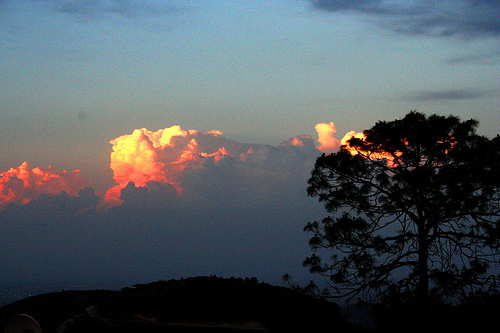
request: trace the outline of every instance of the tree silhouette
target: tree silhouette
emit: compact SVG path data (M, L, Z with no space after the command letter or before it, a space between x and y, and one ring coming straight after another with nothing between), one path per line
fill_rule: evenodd
M500 240L500 198L499 194L500 136L490 139L476 134L477 120L462 121L454 116L426 115L413 111L400 120L377 122L371 129L364 131L364 139L353 138L336 153L319 156L309 181L308 194L319 199L332 215L306 224L305 231L311 232L310 245L312 253L303 263L312 271L328 278L332 297L364 297L379 296L390 291L410 295L421 308L426 308L431 297L460 296L497 287L498 260Z

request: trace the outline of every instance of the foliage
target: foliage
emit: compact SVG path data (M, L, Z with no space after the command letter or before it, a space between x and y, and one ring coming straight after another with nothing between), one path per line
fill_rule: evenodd
M500 242L500 228L499 224L500 206L499 186L500 136L490 139L476 134L477 120L462 121L454 116L426 115L412 111L400 120L380 121L364 132L365 139L353 138L339 152L319 157L309 180L308 194L319 199L332 215L306 224L305 231L311 233L310 244L313 253L303 262L312 271L328 278L334 297L374 296L389 292L400 295L405 294L416 296L419 303L428 303L431 297L464 296L475 291L497 288L498 259Z

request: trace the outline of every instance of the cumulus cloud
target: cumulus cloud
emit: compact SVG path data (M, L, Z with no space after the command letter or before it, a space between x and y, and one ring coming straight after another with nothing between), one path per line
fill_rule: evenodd
M117 287L128 284L175 277L205 274L215 274L227 276L256 276L262 280L279 282L281 274L288 272L299 278L308 279L308 274L300 265L307 252L307 239L302 230L305 222L316 217L322 211L319 205L305 195L306 180L318 153L314 148L307 152L287 144L278 147L261 146L244 161L237 157L227 157L218 162L211 158L203 162L203 168L186 170L181 177L183 189L181 196L171 184L151 181L140 187L130 183L120 191L121 204L107 209L99 209L96 196L91 192L81 192L77 197L64 194L41 196L25 205L10 205L0 213L0 232L2 243L0 250L0 264L10 269L0 277L0 282L5 284L13 281L35 279L38 285L55 281L96 281L97 285L111 281L118 283Z
M58 194L62 192L72 195L76 195L81 189L85 187L85 182L80 174L80 170L58 170L51 166L45 167L30 167L29 162L22 162L19 166L0 173L0 209L6 205L12 203L21 203L26 204L44 194Z
M216 130L205 132L194 130L186 130L177 125L155 131L144 129L138 129L130 133L111 140L113 151L111 155L110 167L113 171L113 178L117 184L106 193L106 200L111 204L120 204L120 191L131 182L140 187L144 186L149 182L157 182L171 185L179 195L184 195L186 184L193 184L192 178L200 178L199 184L208 184L218 177L223 177L213 184L213 190L217 191L217 183L224 183L226 179L233 178L232 183L247 182L246 187L256 186L262 188L268 187L277 180L288 177L291 170L298 164L303 168L311 166L311 161L317 153L311 136L300 136L292 138L278 147L263 145L242 143L226 138L221 131ZM323 136L320 141L327 144L327 139ZM333 137L333 132L328 140L338 140ZM264 182L259 177L268 177Z
M0 211L0 265L10 269L0 276L0 283L33 279L39 285L47 282L68 281L75 283L95 281L96 285L114 283L116 287L139 282L202 274L254 276L266 281L279 282L283 273L292 273L298 280L307 281L311 277L300 264L308 252L307 235L302 231L305 223L322 215L323 206L306 195L306 184L315 161L320 153L316 146L325 143L342 141L334 137L335 123L326 123L329 130L328 139L316 143L312 136L302 135L291 138L276 146L244 143L225 137L221 131L201 131L172 126L159 130L137 129L111 140L113 151L110 157L110 164L116 184L118 204L102 206L103 198L99 198L91 188L83 188L79 185L64 192L42 191L27 203L17 202ZM12 176L8 181L23 180ZM34 170L25 165L22 170Z
M236 198L238 193L248 193L250 197L262 197L266 193L273 193L275 188L281 189L297 180L304 181L319 151L330 153L339 149L341 144L345 145L346 137L356 132L350 131L340 141L336 136L336 127L333 122L316 124L317 144L310 135L302 135L290 138L278 146L242 143L225 137L222 131L214 130L204 132L192 129L184 129L180 126L176 125L154 131L142 128L120 136L110 141L112 148L109 166L113 173L113 178L116 184L107 190L103 198L105 204L110 207L130 200L131 183L134 188L148 188L139 190L144 195L152 195L148 193L154 188L170 194L164 197L179 197L196 193L206 193L212 198L222 188L220 195L225 196L234 189ZM51 166L44 168L37 167L32 168L25 162L19 166L0 173L0 205L4 206L11 203L27 203L43 194L58 194L64 192L75 197L85 185L79 170L58 170ZM222 186L229 183L236 186ZM165 188L158 185L169 185ZM262 195L254 195L260 191Z
M180 194L183 190L179 180L186 169L198 169L203 168L206 160L212 160L218 162L228 156L236 156L241 159L251 150L250 146L238 144L229 140L221 138L223 132L217 131L202 132L195 130L185 130L177 125L154 131L143 128L135 130L131 133L115 138L109 142L114 146L111 155L110 167L113 171L113 179L118 184L107 192L106 199L112 203L117 201L121 189L131 182L138 186L143 186L150 181L171 184Z
M361 14L377 18L380 23L392 30L406 34L440 36L453 36L465 38L490 37L498 38L500 34L500 21L497 16L500 11L500 1L496 0L446 0L442 1L424 0L417 1L409 0L404 1L378 0L353 1L345 0L310 0L314 7L320 10L333 12L354 13Z
M328 123L319 123L315 125L315 129L317 133L319 146L318 145L318 150L325 153L329 153L333 152L338 149L340 145L340 141L335 135L337 130L335 125L332 121Z

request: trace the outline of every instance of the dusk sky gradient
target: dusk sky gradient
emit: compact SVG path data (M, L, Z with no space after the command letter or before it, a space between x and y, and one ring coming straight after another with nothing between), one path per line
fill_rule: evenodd
M155 130L180 124L185 129L222 130L226 138L246 143L276 146L294 136L304 134L314 136L315 123L334 121L340 137L349 130L363 131L379 120L392 120L414 110L428 114L456 115L464 119L474 118L480 121L479 133L492 137L500 131L500 2L496 0L371 0L361 1L339 0L93 0L0 0L0 173L27 160L33 166L53 165L62 169L80 169L88 184L100 193L114 184L109 164L111 148L110 140L139 128ZM308 206L295 206L294 240L305 241L300 228L320 209L309 201ZM305 197L308 163L302 169L289 174L302 176L287 199ZM284 230L285 222L280 220L277 227L249 228L248 233L270 231L263 239L271 241ZM93 221L115 221L118 216L133 219L126 206ZM281 147L278 152L294 163L304 156ZM305 242L293 250L299 268L307 246ZM98 246L105 247L104 235L119 227L113 224L99 235ZM286 205L283 201L273 204L275 219ZM264 278L285 274L288 266L283 265ZM27 272L19 268L7 277L13 281ZM220 236L207 235L200 243L213 244ZM234 229L224 216L223 230L228 233ZM138 274L125 281L146 280L147 276ZM272 267L272 260L262 254L257 256ZM308 150L307 157L311 167L315 155ZM134 234L135 225L118 237ZM238 210L239 204L234 201L229 216ZM256 262L250 266L250 273L260 269ZM284 262L291 267L295 260L288 256ZM261 146L267 159L271 148ZM141 255L147 256L157 252L145 249ZM92 242L92 235L83 235L85 240ZM29 224L29 211L22 222ZM78 258L84 255L74 245ZM99 267L106 267L106 261L99 261ZM190 268L188 274L203 271ZM274 190L261 197L271 198ZM243 258L252 258L252 254L245 252ZM276 162L276 170L286 167ZM232 270L226 267L221 270L230 274ZM19 218L17 210L9 216ZM241 173L235 173L235 179L241 179ZM175 216L182 216L177 206ZM43 278L50 280L52 275L48 273ZM237 245L237 238L228 243Z
M109 140L132 129L144 127L155 129L179 124L187 128L222 130L231 138L257 143L276 144L296 134L313 134L314 123L322 121L335 121L340 132L366 129L379 119L392 119L412 109L427 113L456 114L464 118L476 117L481 123L481 133L494 136L500 126L499 113L500 86L499 1L439 1L418 1L422 6L429 5L428 16L456 21L451 25L435 29L457 29L455 33L440 33L418 29L417 14L401 14L413 1L361 1L358 9L349 1L256 0L148 1L2 0L0 10L0 99L2 106L0 117L0 170L15 166L24 160L43 165L52 163L64 168L81 168L97 176L109 157ZM480 24L484 18L484 29L468 32L468 22ZM414 32L405 32L402 27L416 26Z

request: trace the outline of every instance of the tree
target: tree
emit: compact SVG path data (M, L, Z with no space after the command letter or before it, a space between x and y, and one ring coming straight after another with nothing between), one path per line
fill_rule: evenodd
M333 297L355 297L378 295L391 291L413 295L420 306L427 308L431 295L455 296L497 287L500 243L500 198L499 194L500 162L500 137L490 139L476 134L477 120L462 121L454 116L426 115L412 111L400 120L378 122L370 129L364 131L364 138L352 138L336 153L319 156L308 183L308 194L319 199L331 215L321 220L308 223L304 230L311 233L310 244L312 254L303 261L310 271L327 277Z

